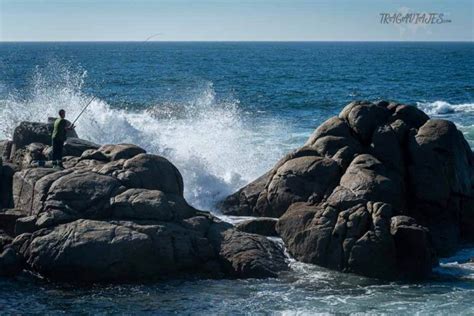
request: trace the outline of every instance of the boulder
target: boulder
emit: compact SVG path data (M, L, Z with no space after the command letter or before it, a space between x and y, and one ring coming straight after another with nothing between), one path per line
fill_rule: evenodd
M13 179L13 186L12 190L14 205L15 207L24 211L25 215L30 215L34 209L39 206L34 205L35 189L36 182L47 175L50 174L56 173L56 170L49 168L34 168L30 169L25 169L21 171L15 173Z
M283 214L291 203L307 200L310 196L314 200L320 200L337 185L337 181L340 174L340 168L333 160L316 156L305 156L289 160L280 167L276 171L263 194L260 195L257 203L257 207L263 210L264 214L278 217Z
M45 276L56 279L80 281L111 281L144 280L164 278L183 272L199 270L206 262L215 259L214 252L210 244L198 234L174 224L161 225L157 224L138 224L131 222L111 222L87 220L78 220L73 222L57 226L50 230L43 231L33 234L22 252L28 266Z
M111 218L168 221L189 218L195 214L196 210L187 204L183 197L175 194L166 194L158 190L136 189L130 189L112 198L111 205Z
M21 122L15 129L13 135L13 142L14 150L17 150L23 148L32 143L40 143L46 145L51 143L51 137L53 129L53 125L48 123L28 122Z
M264 190L266 185L269 181L270 177L272 176L272 172L270 171L260 177L243 188L233 194L229 196L218 204L218 208L222 210L226 214L231 215L248 216L252 216L256 214L261 214L255 208L260 193Z
M160 156L149 154L139 154L127 160L122 159L110 162L93 170L99 173L107 175L111 175L121 181L124 186L131 188L140 188L152 190L159 190L166 193L182 195L184 190L182 176L176 167L166 159Z
M21 122L15 129L13 135L12 146L12 154L17 150L21 149L32 143L41 143L45 145L51 144L51 137L53 129L53 122L46 123L30 122ZM76 132L73 130L69 130L67 136L68 137L78 137Z
M100 146L92 142L82 139L75 137L69 137L71 138L67 138L64 144L63 154L64 156L68 156L81 157L82 154L87 150L97 150Z
M426 122L417 132L410 135L408 146L408 151L410 162L408 167L410 190L413 196L413 216L430 229L435 247L441 255L448 255L455 249L461 238L461 226L466 231L473 230L474 226L467 227L459 222L461 218L470 218L474 212L474 204L470 202L473 198L474 163L471 149L461 133L452 122L434 119Z
M92 149L86 149L81 155L81 159L88 160L104 161L108 161L109 160L107 156L102 152L98 150Z
M266 236L277 236L275 228L277 222L277 218L260 217L262 218L258 218L247 220L241 222L236 225L237 230L244 232L261 235Z
M309 138L304 146L285 156L269 171L259 179L226 198L220 205L223 214L280 217L277 230L291 254L298 260L321 265L333 269L389 279L426 277L438 258L452 253L464 242L474 242L474 158L471 149L461 133L452 122L429 118L425 113L413 106L387 101L372 102L356 101L346 106L339 115L324 122ZM389 210L390 215L376 216L380 205ZM400 221L400 216L410 218L410 222ZM414 253L420 254L419 258L413 258Z
M402 225L394 224L396 220L391 222L392 210L390 204L369 202L365 204L359 204L342 212L331 206L313 206L302 203L296 203L281 217L277 224L277 231L282 237L289 251L296 259L304 262L313 263L332 269L384 279L422 279L428 276L431 271L431 267L436 263L428 235L428 230L416 224L415 220L406 228ZM415 253L423 254L415 258L410 257ZM410 238L421 238L416 240Z
M183 196L183 179L177 168L165 158L144 153L143 149L133 145L111 145L100 147L75 138L69 138L70 156L64 157L64 170L40 167L32 163L22 164L10 180L13 205L19 210L0 213L0 222L14 239L0 233L0 275L13 275L25 268L50 279L87 282L118 282L159 279L187 275L218 277L275 277L280 271L288 269L282 248L264 237L237 231L232 225L224 223L206 212L198 211L188 204ZM43 143L32 143L17 151L15 155L25 162L25 157L35 157L28 160L33 161L49 149Z
M233 229L218 229L219 237L212 241L206 236L212 225L223 227L210 217L197 216L202 219L189 222L208 222L203 226L193 226L183 222L136 221L99 221L82 219L37 231L32 234L23 234L16 238L24 240L14 241L21 256L29 268L51 279L89 282L106 281L130 281L162 279L186 274L221 275L235 277L275 277L279 271L288 269L282 249L272 242L260 236L237 232Z
M107 144L109 145L104 145L99 148L99 151L105 155L110 161L114 161L122 159L129 159L134 157L140 154L146 153L146 151L142 148L133 144Z
M334 160L324 157L319 156L313 149L304 150L296 152L286 157L281 161L266 175L242 190L225 200L220 206L223 210L225 214L242 215L253 215L273 217L280 217L292 203L306 200L310 198L315 201L320 201L336 186L341 174L341 168ZM244 201L244 205L240 205L240 201ZM263 188L257 196L257 191Z
M404 192L404 180L398 172L392 170L378 160L374 157L368 154L363 154L358 156L353 160L340 180L340 185L346 188L358 197L363 199L388 203L392 205L399 210L403 209L406 202Z
M372 103L364 101L361 102L357 101L349 104L340 112L339 118L346 122L364 144L369 144L375 128L385 123L391 114L390 110L382 106Z
M33 169L26 169L15 174L13 190L14 198L16 207L24 211L26 215L33 215L46 212L59 211L66 213L72 216L71 218L99 218L107 216L109 211L111 198L125 190L125 189L117 179L110 176L98 174L93 172L67 169L62 171L58 171L50 168L37 168Z
M262 236L253 234L249 234L232 229L222 229L219 226L217 240L214 245L219 251L219 257L225 273L238 278L248 278L277 277L279 272L288 270L288 265L281 247L275 243ZM214 224L211 230L216 229L220 224Z

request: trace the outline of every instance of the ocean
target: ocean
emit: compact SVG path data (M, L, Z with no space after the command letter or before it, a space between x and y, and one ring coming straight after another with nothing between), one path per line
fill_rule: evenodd
M349 101L388 99L418 106L431 116L453 120L474 148L474 43L378 42L111 42L97 43L79 42L74 43L0 43L0 139L11 137L14 127L22 120L45 121L63 107L69 119L75 118L85 104L94 98L90 106L76 124L80 137L99 143L132 142L171 160L183 174L186 198L193 206L219 214L215 207L216 202L261 175L286 153L302 145L318 125L341 110ZM327 270L316 266L293 262L291 271L277 279L257 280L179 280L148 284L78 286L52 283L24 276L14 280L0 278L0 312L53 314L60 313L106 314L113 313L185 313L208 314L274 313L285 314L327 313L474 314L474 263L468 260L474 256L474 246L467 246L453 257L444 259L430 280L419 283L384 282Z

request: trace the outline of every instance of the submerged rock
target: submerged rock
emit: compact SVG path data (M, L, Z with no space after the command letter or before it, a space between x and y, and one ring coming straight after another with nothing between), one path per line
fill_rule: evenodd
M417 107L382 101L377 103L365 102L352 102L341 111L340 115L324 122L310 137L304 146L287 155L263 176L225 199L220 205L225 214L252 216L281 216L276 228L289 251L296 259L334 269L387 279L406 278L423 278L429 274L438 257L450 254L464 241L474 242L474 163L472 151L460 131L450 121L431 119Z

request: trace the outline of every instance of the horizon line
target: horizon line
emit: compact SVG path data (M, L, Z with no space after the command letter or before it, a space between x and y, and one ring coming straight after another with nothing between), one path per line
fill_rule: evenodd
M0 40L0 43L194 43L247 43L312 43L321 42L334 43L341 43L345 42L352 43L389 42L400 43L406 42L435 43L474 43L474 39L470 40L154 40L150 41L142 40L5 40Z

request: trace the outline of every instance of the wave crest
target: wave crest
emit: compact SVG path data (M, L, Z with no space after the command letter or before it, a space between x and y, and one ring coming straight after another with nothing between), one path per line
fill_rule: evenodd
M434 102L417 102L417 107L419 108L429 115L446 115L458 113L469 113L474 112L474 103L455 104L451 104L445 101L436 101Z

